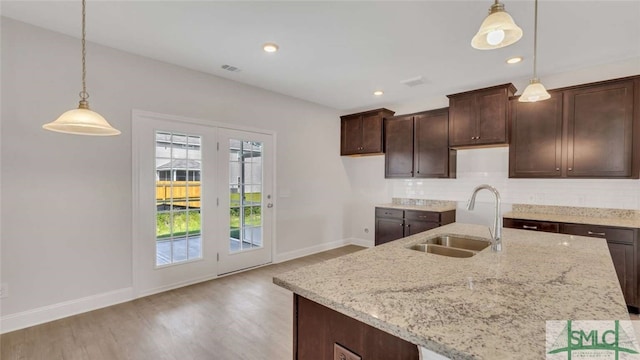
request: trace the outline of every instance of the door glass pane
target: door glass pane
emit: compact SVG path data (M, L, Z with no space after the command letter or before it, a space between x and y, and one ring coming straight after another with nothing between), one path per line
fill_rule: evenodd
M229 252L243 251L262 247L262 221L261 216L262 194L262 152L263 146L262 142L255 142L236 139L229 139L229 183L230 205L230 239Z
M156 266L172 264L194 259L202 258L200 194L201 188L201 136L158 131L156 135Z

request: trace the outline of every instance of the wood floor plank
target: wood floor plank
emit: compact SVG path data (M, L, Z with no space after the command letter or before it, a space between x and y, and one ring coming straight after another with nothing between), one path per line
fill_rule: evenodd
M255 360L270 359L292 359L292 297L290 292L273 284L272 277L277 274L360 250L359 246L347 246L278 264L270 265L182 288L162 293L44 324L0 335L0 360L184 360L237 359Z

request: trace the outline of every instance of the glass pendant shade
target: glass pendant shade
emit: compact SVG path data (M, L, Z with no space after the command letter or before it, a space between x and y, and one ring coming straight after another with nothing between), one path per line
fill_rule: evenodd
M44 129L56 132L78 135L109 136L122 134L121 132L110 125L103 116L89 109L88 100L89 94L87 93L86 78L86 0L82 0L82 35L81 39L82 51L82 90L79 94L80 100L78 108L68 111L64 113L54 121L43 125Z
M44 129L57 132L70 134L81 135L106 136L119 135L121 132L113 127L99 114L89 109L87 101L81 101L77 109L70 110L64 113L54 121L43 125Z
M523 93L518 100L520 102L533 102L545 100L549 99L550 95L545 88L539 81L538 79L532 79L529 84L525 89Z
M513 19L504 9L504 4L496 3L490 8L490 14L486 17L477 33L473 38L471 42L472 47L481 50L488 50L500 48L510 45L518 41L522 37L523 33L522 29L516 25Z

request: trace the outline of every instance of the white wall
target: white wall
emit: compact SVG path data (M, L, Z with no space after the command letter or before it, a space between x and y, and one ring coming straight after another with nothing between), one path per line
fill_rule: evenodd
M352 213L351 232L353 237L373 242L374 214L373 205L389 203L393 197L444 200L458 201L457 221L491 225L493 216L492 194L485 191L478 194L476 209L472 212L467 211L465 206L475 186L485 183L498 187L503 202L502 213L510 211L512 204L516 203L630 209L640 210L640 180L603 179L508 179L508 147L482 149L457 150L457 179L430 179L416 180L384 179L384 156L363 158L343 159L354 195L348 207ZM623 61L559 74L540 74L542 82L550 89L640 74L640 58L634 58ZM417 103L408 103L389 107L399 115L448 106L448 100L444 94L440 97ZM514 79L513 84L521 91L526 87L527 79ZM364 229L371 229L367 234Z
M62 306L86 297L126 292L132 285L131 110L137 109L271 130L277 132L277 191L282 195L277 200L277 257L284 258L342 240L346 230L344 209L350 195L347 174L339 155L339 111L220 78L140 57L94 44L88 44L88 82L91 106L122 132L122 136L104 138L73 136L44 131L41 126L77 105L77 94L80 89L80 65L79 40L2 17L2 129L1 133L2 213L1 281L9 284L10 294L2 303L3 319L32 312L47 306Z

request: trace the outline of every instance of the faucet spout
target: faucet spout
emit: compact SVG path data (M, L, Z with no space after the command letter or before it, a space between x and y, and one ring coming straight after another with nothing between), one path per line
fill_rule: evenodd
M491 231L492 241L491 250L497 252L502 251L502 234L502 220L501 216L500 207L501 202L500 195L498 191L495 187L485 184L483 184L475 188L469 201L467 205L467 210L473 210L475 206L475 201L477 193L481 190L487 190L491 192L495 195L496 202L495 203L495 215L494 222L493 231Z

